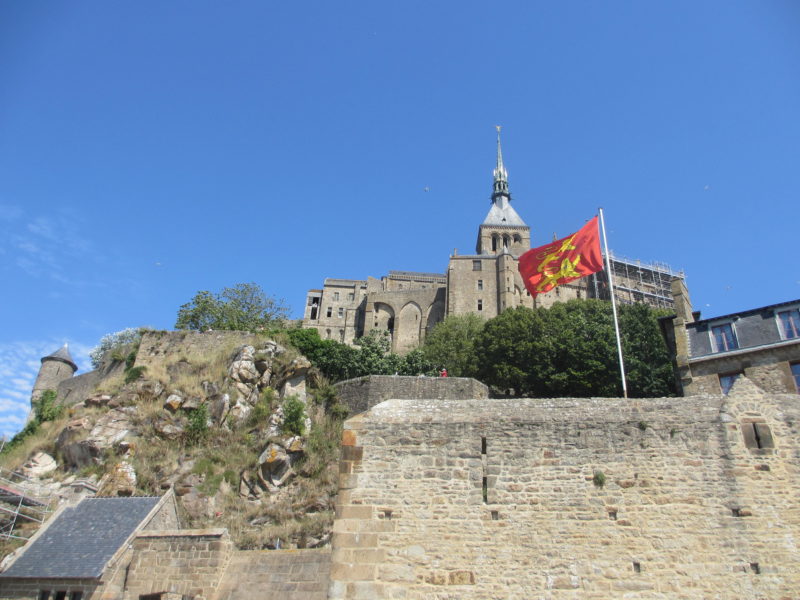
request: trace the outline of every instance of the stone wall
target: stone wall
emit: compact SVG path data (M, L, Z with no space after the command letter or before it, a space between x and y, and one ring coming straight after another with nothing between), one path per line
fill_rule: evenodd
M481 599L547 599L670 598L695 599L794 598L800 588L800 551L799 470L800 397L763 393L747 379L739 379L729 395L641 400L605 399L503 400L390 400L345 422L337 514L334 527L330 598ZM756 423L760 423L762 449L746 447Z
M147 331L142 337L135 363L135 367L146 366L163 361L164 357L173 357L181 355L190 356L204 356L218 352L226 346L233 348L247 344L255 343L256 335L248 332L230 331L211 331L207 332L187 331Z
M106 379L120 375L124 369L125 364L121 362L117 362L100 368L62 381L57 388L57 397L59 402L69 405L73 405L83 401L92 395L95 389L100 383Z
M441 377L424 377L372 375L344 381L335 384L340 402L347 406L351 415L363 412L388 399L409 399L420 398L443 399L475 399L488 398L488 387L473 378Z
M234 553L216 595L216 600L247 600L257 598L264 600L326 600L329 582L330 564L330 549L305 549L295 550L243 551Z
M84 600L105 600L102 595L103 587L102 583L95 580L58 579L38 580L8 578L3 580L0 590L0 598L11 600L38 600L40 591L46 590L51 592L51 600L57 591L66 591L68 599L71 592L81 592Z
M233 546L226 529L141 531L133 541L133 557L129 567L125 590L125 598L137 599L140 595L166 592L179 594L207 600L213 598L233 551Z
M793 393L798 390L789 367L791 363L800 361L800 342L757 349L746 349L738 352L724 353L700 359L689 359L690 373L682 382L684 395L711 394L720 394L719 374L743 373L765 391L776 393Z

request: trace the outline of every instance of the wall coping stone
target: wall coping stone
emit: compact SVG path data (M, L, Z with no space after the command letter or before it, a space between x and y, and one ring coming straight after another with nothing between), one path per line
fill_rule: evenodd
M176 537L227 537L229 531L225 528L209 528L207 529L168 530L156 530L142 531L137 534L136 538L153 538Z

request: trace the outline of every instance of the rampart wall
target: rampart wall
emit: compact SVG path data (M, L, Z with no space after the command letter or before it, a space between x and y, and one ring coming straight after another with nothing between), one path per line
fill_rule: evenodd
M205 356L216 353L227 345L232 347L255 343L257 336L249 332L231 331L210 331L206 332L190 331L147 331L142 337L134 366L142 366L146 367L154 363L163 362L166 356L174 359L183 356Z
M335 384L340 402L348 407L351 415L363 412L388 399L416 399L420 398L439 399L479 399L488 398L488 387L475 379L451 377L424 377L372 375L340 382Z
M345 422L338 503L334 527L330 598L499 599L717 598L722 599L796 598L800 586L800 476L800 396L763 393L747 379L739 379L728 397L716 396L638 400L608 399L497 400L390 400ZM755 447L757 426L763 448Z
M234 552L216 596L216 600L243 600L257 598L261 600L326 600L330 569L330 549L319 549L246 551Z
M83 374L66 379L60 382L57 388L57 397L59 402L69 405L84 401L87 398L92 395L96 388L103 380L120 375L124 369L124 363L117 362Z
M133 558L127 571L128 575L124 587L124 598L137 599L142 595L165 593L179 594L188 597L209 599L213 597L233 552L233 544L225 529L183 530L141 531L133 541Z

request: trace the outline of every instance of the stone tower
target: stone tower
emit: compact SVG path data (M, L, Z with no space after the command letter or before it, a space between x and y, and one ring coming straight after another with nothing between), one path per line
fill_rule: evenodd
M33 388L31 399L32 403L40 397L45 390L57 390L59 383L72 377L78 368L71 356L67 344L64 344L64 346L51 354L41 358L41 366Z
M480 226L476 246L476 255L486 254L494 255L503 254L505 250L516 256L520 255L530 249L530 229L511 205L511 195L509 190L508 173L504 166L503 161L500 138L500 127L497 126L497 158L496 166L493 172L493 191L491 197L491 207L486 217Z
M504 165L500 139L500 129L498 125L497 130L497 150L496 165L493 171L493 185L490 210L479 227L475 255L451 255L449 263L447 277L446 315L475 314L491 319L506 309L518 306L533 306L533 300L526 291L517 267L517 258L530 248L530 229L511 205L511 195L509 190L508 173Z

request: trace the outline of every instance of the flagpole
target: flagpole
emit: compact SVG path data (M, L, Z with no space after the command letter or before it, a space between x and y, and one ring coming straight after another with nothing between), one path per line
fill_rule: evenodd
M605 251L606 261L606 268L609 285L612 307L612 311L615 331L619 362L623 393L623 397L627 399L627 389L624 365L620 334L617 315L613 279L607 241L603 209L599 207L599 213Z

